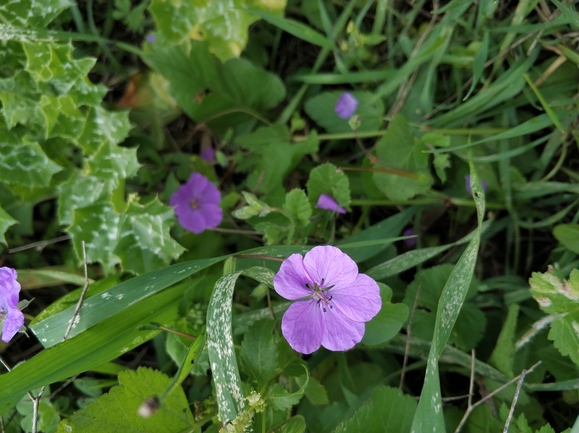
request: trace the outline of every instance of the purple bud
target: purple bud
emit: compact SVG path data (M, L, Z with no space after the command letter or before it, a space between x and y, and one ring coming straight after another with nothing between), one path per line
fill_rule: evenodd
M417 242L417 238L410 238L404 240L405 244L410 248L414 248L416 246ZM416 234L412 228L408 228L403 232L403 236L412 236Z
M215 150L211 147L207 147L201 151L200 156L203 159L208 162L215 162Z
M327 194L321 194L318 200L316 207L321 209L338 212L338 213L345 214L346 210L339 205L334 198Z
M344 92L340 97L337 102L335 107L335 111L338 116L343 119L349 119L355 112L358 106L358 102L356 98L349 92Z

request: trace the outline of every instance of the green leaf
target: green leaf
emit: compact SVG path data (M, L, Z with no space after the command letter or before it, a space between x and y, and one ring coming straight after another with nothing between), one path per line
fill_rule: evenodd
M10 185L16 184L31 189L49 186L53 175L61 170L61 167L48 158L41 146L36 142L29 141L24 137L19 137L12 132L6 132L0 139L0 181Z
M529 282L532 296L538 302L540 309L549 314L558 316L552 323L548 338L553 341L555 347L564 355L568 355L575 364L579 365L579 312L579 270L575 269L571 273L568 280L560 280L553 272L541 273L533 273Z
M160 395L170 382L170 378L158 371L140 366L136 371L129 370L119 373L119 386L114 387L106 394L98 398L83 409L77 412L58 426L58 433L64 433L74 431L101 433L123 431L129 433L161 431L168 432L180 432L191 428L194 423L194 418L190 410L188 401L181 387L175 387L163 400L157 411L151 416L147 418L141 416L137 413L140 407L147 398Z
M299 390L294 393L290 393L283 387L278 383L273 383L268 389L265 398L267 404L278 410L286 410L290 409L294 405L298 404L304 393L305 385Z
M43 28L64 10L72 5L72 1L68 0L22 0L15 2L8 2L3 5L2 12L5 21L22 27L30 26L31 27Z
M417 409L412 424L412 430L417 432L426 431L434 433L442 433L446 431L442 407L441 390L439 376L438 362L454 327L467 294L473 275L480 243L485 204L484 193L477 173L473 163L469 160L472 190L476 208L478 225L475 234L453 269L443 289L439 299L433 338L428 357L425 379Z
M305 193L302 189L294 189L286 194L285 201L283 208L303 227L307 226L312 213L311 205Z
M352 130L347 120L340 118L334 111L335 106L339 98L344 92L324 92L307 100L304 108L307 114L317 123L331 133L351 132ZM355 114L361 118L361 124L356 130L361 132L368 131L375 131L379 129L383 123L384 107L382 100L371 101L373 95L369 92L354 91L350 93L358 100L359 104Z
M553 228L553 234L556 239L564 246L569 250L579 255L579 224L559 224Z
M300 414L295 416L291 417L288 421L284 423L280 429L275 429L280 433L303 433L306 428L306 423L304 418Z
M207 42L211 52L222 60L226 60L233 57L238 57L246 46L248 37L248 26L258 19L251 13L245 10L247 6L277 14L282 14L285 7L285 0L273 2L262 0L236 0L232 1L220 0L215 0L208 2L169 2L162 0L153 0L148 8L161 35L172 43L180 43L188 39L203 40Z
M405 176L400 174L390 174L378 172L373 172L373 179L377 187L391 200L406 200L429 189L433 181L428 171L428 154L424 152L426 148L424 144L414 138L409 128L406 120L402 115L398 115L391 122L386 133L376 144L376 155L380 163L374 164L374 168L381 169L392 167L407 171L412 177Z
M86 153L91 155L98 151L101 155L95 155L96 161L92 162L91 167L98 168L99 165L105 163L103 168L110 167L116 163L112 160L106 161L108 155L117 154L122 157L123 162L121 166L128 175L119 175L118 178L125 178L131 175L137 168L137 161L131 161L132 156L129 154L134 150L124 149L119 149L112 145L120 142L126 138L131 127L128 117L128 112L111 112L97 106L92 106L88 111L86 115L86 121L82 134L78 139L78 143Z
M69 378L83 372L100 367L105 363L120 356L157 335L160 331L152 330L141 331L140 327L151 322L155 322L168 326L176 317L178 304L186 288L177 285L174 289L161 292L139 302L131 304L119 313L103 321L74 338L69 339L41 352L37 355L19 365L10 372L0 376L0 414L4 414L9 409L29 390ZM109 301L103 305L110 307L115 304ZM61 331L59 337L61 341L63 333Z
M364 336L362 340L362 344L373 345L377 345L385 343L394 337L400 330L408 318L409 314L409 308L404 304L400 303L394 304L383 300L382 308L379 313L367 323Z
M253 120L257 116L280 103L285 96L285 88L280 79L273 74L257 68L245 59L232 59L222 64L210 54L206 43L194 42L190 44L164 48L146 54L144 60L169 81L171 94L187 114L198 122L209 120L210 125L229 127ZM199 103L198 96L208 93Z
M245 395L242 389L232 335L231 309L235 284L241 272L225 275L216 282L209 304L207 314L207 344L213 381L215 385L217 402L219 408L220 418L223 422L234 420L246 407Z
M12 218L5 210L0 207L0 243L7 245L6 241L5 236L4 236L9 227L18 223L18 221Z
M95 291L99 294L85 299L77 317L77 321L70 331L69 337L71 338L84 332L114 315L178 282L187 277L218 262L222 261L224 257L207 259L185 262L151 272L145 275L136 277L115 286L103 292ZM75 304L67 309L40 322L34 324L29 327L44 347L49 348L61 342L72 316ZM172 290L182 290L175 286ZM99 284L102 280L94 284Z
M434 156L433 163L436 173L442 183L446 183L446 172L445 170L451 166L450 161L450 154L435 154Z
M123 269L136 274L140 274L166 266L170 261L179 257L186 250L172 239L169 232L174 219L174 210L170 207L163 204L156 198L144 204L131 200L125 214L120 217L119 224L118 242L114 248L113 254L120 258Z
M260 387L267 383L273 377L278 364L278 352L274 341L273 330L275 325L275 321L266 319L256 322L251 326L246 334L242 343L241 359L244 372L257 381Z
M513 368L515 349L514 339L516 330L518 313L519 313L519 304L512 304L509 308L507 317L499 335L497 342L489 360L489 363L505 374L510 377L514 377Z
M37 85L27 72L18 71L11 77L0 79L0 101L2 101L2 106L1 111L4 117L8 130L12 129L17 123L26 124L37 123L44 125L45 119L42 119L38 104L39 104L39 98Z
M62 224L71 224L73 220L74 211L97 204L103 206L108 203L118 182L114 180L107 180L101 179L91 176L86 176L80 172L78 172L66 181L62 183L59 187L58 217Z
M395 432L400 433L409 433L411 428L412 418L416 410L416 402L411 396L402 394L400 390L394 388L383 386L378 386L373 390L369 401L365 404L356 412L352 418L346 421L333 431L333 433L358 433L362 432L385 433Z
M325 163L311 170L307 185L308 196L312 204L316 204L321 194L325 193L331 196L342 207L348 206L350 202L350 190L348 177L334 165L330 163Z

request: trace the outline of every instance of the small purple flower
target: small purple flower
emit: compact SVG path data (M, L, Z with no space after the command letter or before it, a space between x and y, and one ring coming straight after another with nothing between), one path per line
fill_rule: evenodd
M348 119L354 114L356 110L358 105L358 101L352 94L348 92L344 92L340 97L337 102L335 107L335 111L338 116L343 119Z
M417 243L417 239L415 238L404 239L405 244L410 248L414 248L415 247ZM412 228L408 228L403 232L403 236L412 236L416 234Z
M203 159L208 162L215 162L215 150L211 147L207 147L201 151L200 156Z
M0 267L0 322L3 322L2 327L2 341L7 344L24 324L24 317L22 313L18 308L19 294L21 288L20 284L16 281L17 277L17 273L14 269L7 267Z
M221 199L221 195L217 187L204 176L198 173L192 173L190 179L178 189L172 196L169 204L175 208L175 213L181 225L188 230L196 234L198 234L209 228L217 227L222 222L222 210L219 206Z
M282 319L282 333L292 348L300 353L309 354L317 350L321 345L331 351L346 351L362 340L365 330L364 322L371 320L380 310L382 303L378 284L367 275L358 273L358 268L355 262L338 248L331 246L316 246L303 257L299 254L293 254L283 262L279 271L274 278L274 287L277 293L287 299L295 301L285 313Z
M471 179L471 176L469 175L465 175L465 185L467 192L471 195L472 195L472 191L470 183ZM481 178L481 184L484 192L487 188L487 184Z
M152 43L155 42L156 38L156 36L152 34L149 34L146 39L146 40L148 43Z
M346 210L339 205L334 198L327 194L321 194L318 200L316 207L321 209L338 212L338 213L345 214Z

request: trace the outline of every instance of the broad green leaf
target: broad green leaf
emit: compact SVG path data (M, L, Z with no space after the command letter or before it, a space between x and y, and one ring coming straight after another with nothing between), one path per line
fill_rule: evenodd
M245 335L242 345L241 356L243 371L256 381L261 387L272 379L278 364L278 352L274 340L273 331L275 324L274 320L261 320L253 324Z
M356 412L352 418L346 421L333 431L333 433L358 433L362 432L385 433L395 432L398 433L406 433L410 432L412 422L412 418L416 410L416 402L411 396L402 394L400 390L394 388L383 386L378 386L373 390L369 401L365 404Z
M81 286L85 284L85 277L76 273L70 271L63 267L48 267L50 268L34 269L18 269L18 278L23 290L28 290L65 284L71 284ZM88 281L93 282L90 278Z
M118 183L116 180L109 180L101 179L91 176L86 176L79 172L60 185L59 190L58 215L59 219L62 224L71 224L73 220L73 215L75 210L95 205L103 206L108 203L112 194Z
M126 213L120 216L118 237L118 241L112 253L120 259L124 270L138 274L142 274L168 265L170 261L180 256L186 250L171 238L169 231L174 219L174 210L170 207L163 204L156 198L143 205L131 199Z
M291 417L288 421L284 423L278 431L281 433L303 433L306 428L306 423L304 418L300 415L296 415Z
M351 132L352 130L347 120L340 118L334 111L335 106L339 98L343 92L324 92L307 100L304 108L307 114L330 133ZM360 102L354 115L360 116L361 120L361 124L357 131L375 131L379 129L383 123L384 107L382 100L377 100L371 103L372 94L368 92L354 91L350 93Z
M1 111L5 121L8 130L12 129L16 124L20 123L24 125L38 124L44 131L44 127L46 120L42 116L38 106L40 98L39 91L35 82L27 72L22 71L18 71L11 77L0 79L0 100L2 103Z
M538 303L540 308L549 314L558 316L552 323L548 338L553 341L554 346L564 355L568 355L578 366L579 364L579 270L575 269L570 273L569 280L560 280L553 272L541 273L533 273L529 282L532 296Z
M248 26L258 19L255 15L245 10L249 6L258 10L266 11L276 14L282 14L285 7L285 0L268 1L264 0L251 1L247 0L215 0L207 2L201 2L190 0L179 2L164 0L153 0L148 8L161 35L168 41L172 43L179 43L190 39L206 41L209 45L210 51L223 61L233 57L238 57L246 46L248 37Z
M574 253L579 254L579 224L559 224L553 228L553 235L561 244Z
M4 414L29 390L59 381L89 370L97 368L107 362L120 356L152 338L160 332L156 330L140 330L141 326L154 322L167 326L176 318L178 303L186 288L178 286L172 290L166 290L141 301L129 305L119 313L103 321L74 338L69 339L41 352L25 362L20 364L10 372L0 376L0 414ZM108 307L114 306L114 303L107 302ZM59 333L61 340L63 334Z
M409 310L407 306L401 303L392 304L390 301L391 295L391 291L388 287L389 296L385 296L384 289L385 285L381 285L382 307L379 313L373 318L365 324L365 331L362 343L369 345L375 345L382 344L394 337L400 330L408 318Z
M350 190L348 177L334 165L330 163L325 163L311 170L307 185L308 196L312 204L316 205L321 194L325 193L331 196L340 206L345 207L349 205L350 201Z
M116 146L110 146L120 142L127 136L131 126L128 119L128 112L111 112L106 110L101 107L96 106L89 109L86 115L86 123L78 142L86 154L93 154L100 149L101 156L94 155L96 162L92 162L91 167L99 167L99 157L102 163L105 162L105 167L114 164L114 161L106 161L106 155L124 152L123 156L125 169L129 176L136 170L136 161L130 161L129 149L117 150ZM127 175L116 176L122 178L128 177ZM109 142L109 147L103 144Z
M471 186L476 207L478 224L474 236L456 264L443 289L439 299L438 305L442 307L437 309L433 340L429 353L424 384L416 412L412 424L412 433L418 433L425 431L436 433L442 433L446 431L442 407L441 391L439 375L438 363L458 317L468 291L473 275L480 243L485 204L484 193L473 163L469 160L471 180Z
M151 272L128 280L94 296L85 299L69 335L71 338L84 332L114 315L174 284L195 273L224 259L223 257L185 262ZM61 342L73 313L75 305L29 327L47 349ZM172 290L182 290L174 287Z
M144 60L169 81L171 94L187 114L198 122L211 119L210 125L229 127L253 120L257 116L280 103L285 95L284 85L278 77L271 73L257 68L245 59L232 59L222 64L209 53L207 44L198 42L156 50L146 54ZM206 95L199 101L200 95Z
M139 408L147 398L160 395L169 384L170 378L158 371L140 366L136 371L127 370L119 374L119 385L113 388L106 394L98 398L87 406L60 423L58 429L58 433L66 433L72 431L80 431L88 433L105 433L121 431L129 433L146 432L180 432L191 428L194 423L194 418L189 407L189 403L181 387L175 387L163 400L157 411L151 417L143 417L138 414Z
M2 7L2 14L5 21L22 27L32 27L43 28L62 12L65 9L69 7L73 4L71 0L20 0L22 1L6 2Z
M396 170L404 170L406 174L393 174L378 172L373 172L373 179L377 187L391 200L406 200L428 190L433 181L428 171L428 154L424 153L426 149L425 145L414 138L408 126L406 119L399 114L391 122L386 133L376 144L376 155L379 162L373 165L375 169L381 170L392 168Z
M305 227L310 223L309 219L312 213L311 205L304 191L296 188L286 194L285 202L283 207L300 225Z
M30 189L48 186L53 175L62 169L48 157L40 145L36 142L29 141L24 137L19 136L11 132L7 133L0 137L0 181L10 185L16 184Z
M234 288L238 277L242 273L238 272L225 275L216 282L209 304L207 315L207 345L210 361L212 376L215 386L220 419L224 422L234 420L246 407L245 395L242 389L232 335L232 305Z
M5 234L8 229L13 225L18 223L18 221L12 218L5 210L0 207L0 243L6 244Z
M57 409L48 396L50 392L49 386L45 391L40 400L38 407L38 414L34 415L33 402L26 394L16 406L17 411L25 417L20 421L20 425L25 432L32 431L33 417L37 415L37 429L44 432L55 431L60 420L60 416ZM40 390L38 389L32 391L32 395L37 396Z

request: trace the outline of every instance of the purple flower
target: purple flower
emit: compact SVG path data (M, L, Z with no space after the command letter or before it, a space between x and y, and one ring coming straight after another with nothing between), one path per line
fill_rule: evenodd
M7 267L0 267L0 322L3 322L2 329L2 341L8 343L24 324L24 316L17 306L19 299L19 293L21 288L20 284L16 281L17 273L14 269Z
M221 195L217 187L204 176L198 173L192 173L190 179L178 189L172 196L169 204L175 208L175 213L181 225L188 230L198 234L209 228L217 227L222 222L222 210L219 206L221 199Z
M148 43L152 43L155 42L156 38L156 36L152 34L149 34L146 39Z
M471 195L472 195L472 191L470 183L471 177L470 175L465 175L465 185L467 192ZM481 184L484 192L487 188L487 184L481 178Z
M274 287L277 293L286 299L298 301L289 306L282 319L282 333L292 348L300 353L307 354L314 352L322 345L331 351L344 351L350 349L362 339L365 329L364 323L373 318L380 310L382 305L379 287L373 279L364 274L359 274L357 264L339 249L332 246L316 246L303 257L298 254L293 254L283 262L279 271L274 278Z
M215 150L211 147L207 147L201 151L200 156L203 159L208 162L214 162L215 160Z
M405 244L410 248L411 248L415 247L417 243L417 239L415 238L404 239ZM412 228L408 228L403 232L403 236L412 236L416 234Z
M335 107L335 111L338 116L343 119L348 119L354 114L356 110L358 105L358 101L352 94L348 92L344 92L340 97L337 102Z
M318 200L316 207L321 209L338 212L338 213L345 214L346 210L339 205L334 198L327 194L321 194Z

